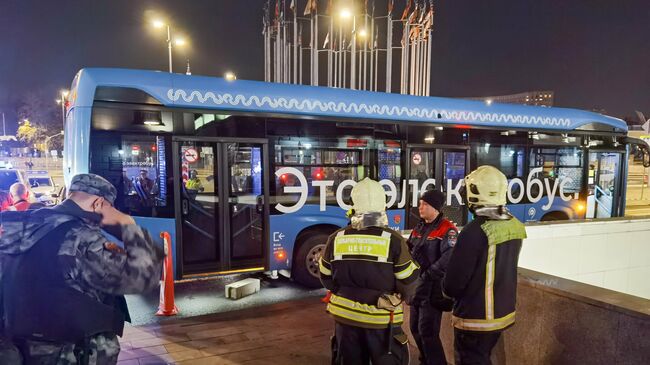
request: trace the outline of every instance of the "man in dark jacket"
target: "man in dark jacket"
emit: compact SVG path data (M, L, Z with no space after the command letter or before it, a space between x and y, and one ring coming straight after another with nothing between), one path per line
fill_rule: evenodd
M517 281L517 267L522 241L526 237L525 226L510 214L505 208L508 183L506 177L497 168L490 166L481 166L465 178L466 199L474 218L461 232L449 262L443 283L443 290L446 295L455 299L453 314L455 356L457 365L474 364L490 364L490 355L503 330L514 324Z
M421 195L418 209L421 220L412 231L407 243L411 253L421 269L415 296L410 304L410 329L419 349L421 364L432 365L447 365L446 359L439 335L442 312L451 310L452 301L442 296L441 283L450 256L457 239L458 231L454 224L445 218L441 211L445 201L445 196L441 191L429 190Z
M351 217L351 224L337 231L329 237L324 253L319 261L321 282L331 293L326 310L334 317L337 355L333 360L336 364L351 365L362 365L407 364L409 359L407 339L400 327L403 321L403 309L398 294L410 296L420 270L409 254L406 243L400 234L388 228L388 220L385 212L386 196L384 188L377 182L367 178L356 184L351 194L354 205L354 213Z
M159 281L163 251L152 240L148 232L135 224L133 218L113 208L117 190L106 180L95 174L80 174L73 177L69 187L70 197L60 205L31 212L5 212L0 215L2 227L0 238L0 268L4 318L4 335L18 345L27 364L115 364L121 348L116 335L121 335L125 319L128 315L123 295L141 293L155 287ZM102 233L102 229L121 239L123 246L111 241ZM5 361L12 351L0 353L0 360Z

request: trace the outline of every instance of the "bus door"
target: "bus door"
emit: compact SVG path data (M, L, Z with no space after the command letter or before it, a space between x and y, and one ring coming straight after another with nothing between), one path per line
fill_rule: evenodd
M589 151L588 178L587 184L588 188L586 218L607 218L617 216L620 208L621 186L621 173L622 153L618 152L594 151Z
M266 265L266 232L268 225L268 165L267 144L266 140L200 138L174 139L175 170L179 171L178 177L176 211L178 239L179 246L176 251L179 255L183 276L246 270L263 270Z
M408 153L409 158L407 175L409 180L417 180L418 192L415 194L420 194L423 189L440 189L446 192L451 188L452 192L448 198L452 201L442 209L444 215L458 225L466 224L467 216L466 208L454 192L468 172L468 154L469 148L462 146L434 145L419 145L417 146L409 146ZM408 183L407 201L408 215L406 227L411 230L420 219L417 207L418 202L412 207L413 185Z

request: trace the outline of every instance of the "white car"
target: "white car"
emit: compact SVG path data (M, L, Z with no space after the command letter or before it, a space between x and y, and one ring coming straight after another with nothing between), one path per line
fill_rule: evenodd
M47 171L24 171L24 179L32 193L35 200L46 205L53 205L57 203L59 198L58 194L60 189L55 183Z

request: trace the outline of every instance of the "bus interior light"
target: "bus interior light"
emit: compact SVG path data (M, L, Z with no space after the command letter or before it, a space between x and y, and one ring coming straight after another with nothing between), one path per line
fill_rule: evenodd
M442 130L445 128L442 126L437 126L436 125L435 130Z
M425 136L424 141L428 143L433 143L435 141L435 137L426 137Z

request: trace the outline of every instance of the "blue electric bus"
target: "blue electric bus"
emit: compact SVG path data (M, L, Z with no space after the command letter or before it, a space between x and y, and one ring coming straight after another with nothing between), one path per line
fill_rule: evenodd
M305 285L318 285L317 260L329 234L347 224L350 189L364 176L379 180L386 189L390 226L396 229L408 229L417 222L418 193L431 188L445 190L448 200L443 212L461 226L469 217L460 195L464 175L478 166L488 164L497 167L509 177L509 208L522 221L573 219L621 216L624 212L626 168L629 154L636 141L626 137L627 125L621 120L581 110L487 103L459 99L412 96L330 88L236 80L136 70L83 68L73 81L66 117L64 171L66 182L76 173L93 172L108 178L118 189L117 208L132 215L155 236L162 231L171 233L176 279L248 271L268 271L286 273Z

